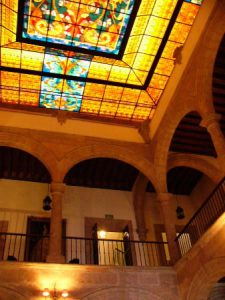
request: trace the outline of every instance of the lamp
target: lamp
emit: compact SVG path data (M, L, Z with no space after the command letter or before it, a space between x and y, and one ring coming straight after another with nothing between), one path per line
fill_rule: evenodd
M49 297L47 298L54 299L59 299L63 298L63 299L68 297L69 295L68 291L66 290L61 291L63 292L57 292L57 291L54 287L54 289L51 293L48 288L45 288L42 293L42 294L45 298Z
M184 209L182 207L178 206L177 206L176 210L176 214L178 219L184 219L185 218Z
M177 219L184 219L185 217L184 209L180 206L178 204L178 196L176 195L177 202L177 206L176 211Z
M52 201L50 197L48 196L46 196L43 201L43 208L46 212L47 211L51 210L51 203Z

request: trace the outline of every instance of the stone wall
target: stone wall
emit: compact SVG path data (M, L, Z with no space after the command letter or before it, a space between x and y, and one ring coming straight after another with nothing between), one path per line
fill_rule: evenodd
M45 298L40 293L46 288L53 290L55 285L57 291L61 291L66 288L70 295L68 300L82 299L83 300L150 300L179 300L175 270L169 267L156 268L114 267L65 265L45 264L11 263L0 263L0 299L3 300L37 300Z

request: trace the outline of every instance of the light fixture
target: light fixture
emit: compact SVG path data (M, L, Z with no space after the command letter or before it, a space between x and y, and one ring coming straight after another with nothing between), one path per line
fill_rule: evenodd
M184 219L185 218L184 209L182 207L178 206L177 206L176 210L176 214L178 219Z
M178 200L178 195L175 195L176 199L177 205L176 211L177 219L184 219L185 217L184 209L180 206L179 207Z
M102 230L97 233L99 233L99 237L102 239L104 239L106 236L106 231Z
M51 210L51 203L52 201L49 195L50 191L49 190L49 184L48 187L48 195L44 198L43 203L43 210L47 211Z
M68 291L66 290L61 291L63 292L58 292L54 287L54 289L51 293L48 288L45 288L42 293L42 294L45 298L54 299L60 299L64 298L63 299L68 297L69 295Z

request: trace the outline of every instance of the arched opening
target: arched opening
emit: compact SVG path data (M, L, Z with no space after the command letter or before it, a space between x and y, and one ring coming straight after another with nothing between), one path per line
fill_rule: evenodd
M45 252L40 251L40 247L44 250L44 244L41 237L45 228L49 234L50 216L49 212L43 209L43 201L49 192L49 184L51 181L51 176L44 164L31 154L16 148L1 146L0 149L0 197L1 201L0 220L0 231L1 235L0 242L0 260L10 260L43 261L46 259L41 255L47 255L47 242ZM38 257L36 256L37 252L38 247Z
M108 158L94 158L92 159L84 160L72 167L66 175L64 181L67 185L74 186L78 186L90 188L109 189L113 190L130 191L132 190L134 183L138 175L139 171L134 167L129 164L116 159Z
M216 157L216 153L210 136L206 128L200 126L201 119L200 115L196 112L191 112L186 115L183 118L176 129L171 142L169 151L188 153L212 156Z
M115 238L119 240L124 240L124 236L128 234L130 240L138 240L136 229L143 220L144 216L144 198L134 198L134 194L133 190L137 183L140 172L132 166L120 160L109 158L98 157L98 158L89 159L81 162L71 168L66 175L64 181L67 185L65 196L63 203L63 214L68 219L67 228L67 234L70 236L84 236L89 239L94 238L101 239L100 233L103 229L105 231L103 239L114 240ZM111 264L115 257L120 258L116 260L116 263L126 262L126 265L134 263L134 255L131 261L127 258L121 259L119 254L128 251L124 242L124 249L118 249L119 241L116 246L118 252L111 260ZM98 254L95 253L94 259L94 263L101 263L101 256L98 250ZM86 245L86 249L91 248L93 252L97 251L97 247ZM69 218L73 211L73 218ZM146 185L143 190L145 194ZM72 260L77 257L71 257ZM92 259L89 263L93 263Z

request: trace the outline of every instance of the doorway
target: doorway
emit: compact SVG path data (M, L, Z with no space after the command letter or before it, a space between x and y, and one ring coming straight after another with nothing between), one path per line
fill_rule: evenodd
M113 219L93 218L85 218L85 238L92 238L92 245L86 243L86 257L90 257L90 261L86 262L91 264L108 265L133 265L136 260L135 253L135 249L131 241L133 238L133 233L132 224L130 220L117 220Z
M36 217L30 216L32 217L28 217L27 224L27 233L25 253L25 261L34 262L46 262L46 258L48 254L49 243L50 225L50 218L42 217ZM66 222L64 219L62 222L62 236L65 236L66 230ZM62 254L65 255L66 250L66 246L63 242L62 249Z

